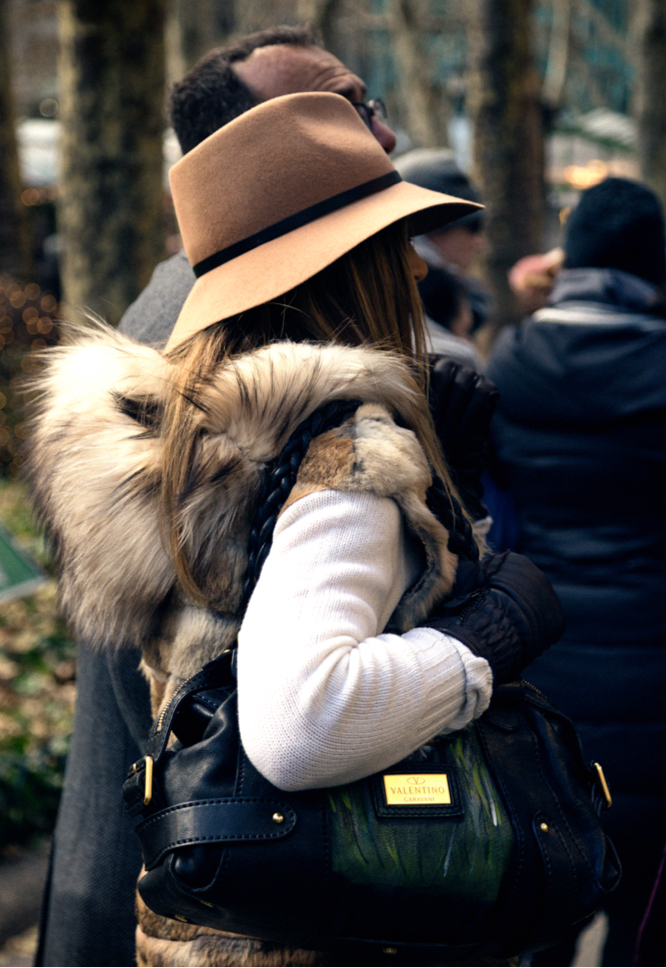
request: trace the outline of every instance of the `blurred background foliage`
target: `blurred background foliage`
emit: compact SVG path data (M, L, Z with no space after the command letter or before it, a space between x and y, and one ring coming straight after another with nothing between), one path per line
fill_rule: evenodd
M16 477L21 462L20 451L29 433L20 387L38 366L31 354L55 343L58 336L58 303L55 297L35 282L19 283L6 274L0 277L0 520L19 544L49 575L49 580L31 596L0 604L0 857L20 845L29 845L52 831L57 810L72 725L75 694L74 648L57 613L56 582L52 575L49 552L31 517L27 493Z
M27 376L35 370L36 364L30 354L56 342L58 337L58 315L59 305L54 295L44 290L35 282L24 284L14 281L8 274L0 276L0 476L7 474L14 477L20 466L20 449L29 432L21 397L21 386Z
M57 614L55 578L51 578L32 595L3 604L0 608L0 854L17 845L29 844L52 830L61 789L64 766L72 725L75 694L74 646ZM51 557L32 521L24 489L16 481L0 480L0 519L12 532L20 544L48 573Z

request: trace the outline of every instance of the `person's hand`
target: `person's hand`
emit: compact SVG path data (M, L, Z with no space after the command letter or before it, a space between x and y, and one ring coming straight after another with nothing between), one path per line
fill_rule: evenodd
M564 251L559 247L546 253L527 256L519 260L510 270L508 274L508 279L510 287L518 299L520 310L525 314L531 314L546 305L556 277L562 267L565 257Z
M479 562L461 561L449 604L428 625L456 638L476 654L486 659L491 667L495 682L508 682L520 677L522 670L560 638L564 631L564 614L559 601L548 579L528 558L512 552L506 552L500 555L491 555Z
M481 476L484 470L489 438L489 426L500 394L492 383L476 371L448 359L440 358L432 365L430 380L430 403L436 430L451 474L465 506L476 521L486 516L487 511L482 502Z

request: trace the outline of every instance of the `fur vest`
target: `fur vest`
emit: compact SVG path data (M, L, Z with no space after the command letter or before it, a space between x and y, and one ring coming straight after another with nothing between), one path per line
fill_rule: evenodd
M431 478L427 460L414 434L394 423L392 413L406 413L413 393L402 362L388 353L336 345L276 343L223 364L202 392L191 487L181 506L187 552L205 578L209 609L193 604L181 590L163 542L159 514L161 459L160 418L175 366L160 353L102 326L70 334L70 340L48 354L38 379L33 432L27 470L36 506L58 557L61 605L76 635L99 649L138 648L150 683L154 715L184 680L233 643L239 627L249 531L269 460L278 455L296 426L318 407L336 398L359 399L363 404L343 425L312 440L288 503L319 489L370 491L397 501L408 528L422 543L424 570L418 582L403 597L389 623L398 631L407 631L425 620L435 602L450 592L457 561L447 547L448 533L426 506L425 497ZM138 960L139 965L322 965L322 956L312 952L285 952L270 945L160 918L139 903Z

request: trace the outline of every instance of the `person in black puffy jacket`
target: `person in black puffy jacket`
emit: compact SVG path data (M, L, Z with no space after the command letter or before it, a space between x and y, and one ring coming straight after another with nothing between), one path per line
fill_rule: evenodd
M612 177L584 193L568 224L565 267L555 282L549 305L498 339L489 362L488 375L502 393L493 427L496 456L515 503L519 534L517 547L548 575L564 606L568 628L561 642L530 669L528 678L578 723L587 755L603 764L615 802L605 820L624 867L623 883L607 904L610 926L603 964L632 965L635 938L649 895L663 844L666 807L666 711L663 700L666 679L666 315L662 292L666 277L663 213L657 197L645 186ZM566 964L574 942L568 948L534 956L533 964Z

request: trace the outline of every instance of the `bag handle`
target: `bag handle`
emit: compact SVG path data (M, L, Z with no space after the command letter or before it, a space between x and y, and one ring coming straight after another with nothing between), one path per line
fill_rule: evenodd
M274 529L279 515L295 484L300 465L312 440L316 437L342 424L354 414L362 404L360 400L335 400L317 409L296 427L280 454L271 462L263 492L256 511L248 545L248 565L244 584L242 612L243 614L271 547Z

